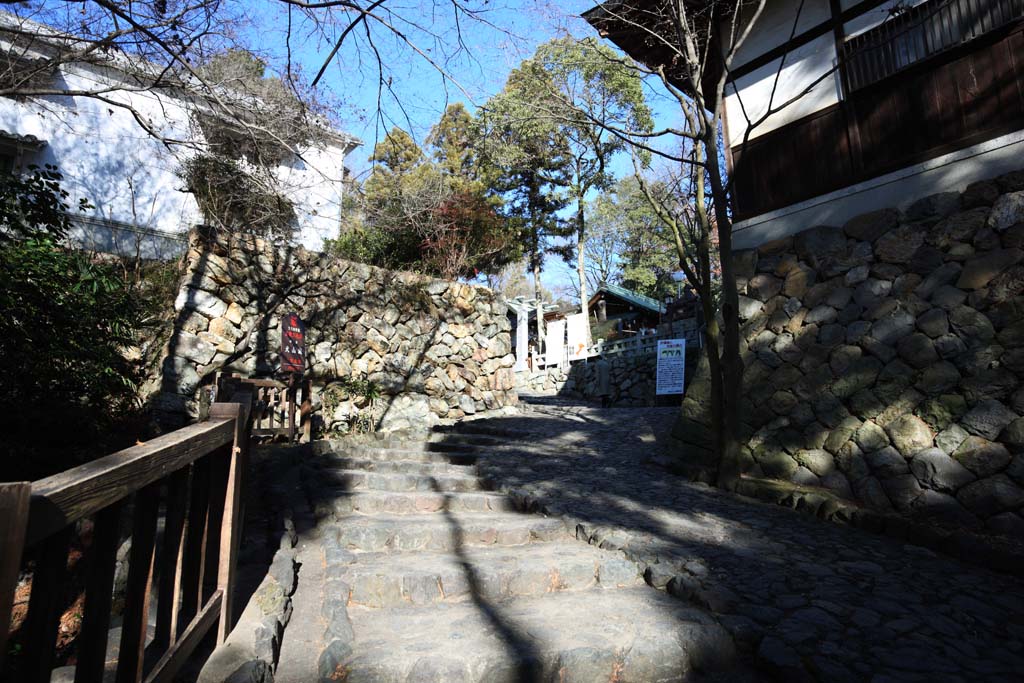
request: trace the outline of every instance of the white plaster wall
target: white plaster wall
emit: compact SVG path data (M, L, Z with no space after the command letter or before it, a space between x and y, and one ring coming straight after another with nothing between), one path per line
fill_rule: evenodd
M730 147L742 143L750 125L756 123L748 136L752 139L837 103L839 95L838 80L833 72L836 58L833 33L829 32L805 45L737 80L727 87L725 107ZM735 69L785 43L792 35L796 36L830 18L831 13L828 0L805 0L797 18L800 0L769 0L746 40L741 44L733 63ZM759 123L766 111L784 106L781 110ZM785 104L798 97L792 104Z
M922 3L927 0L889 0L851 21L844 24L844 33L848 38L864 32L884 22L889 16L891 10L895 5L900 4L911 7ZM841 0L841 6L844 11L856 4L861 0Z
M835 104L839 101L838 79L833 71L836 56L833 35L829 33L789 53L784 64L781 58L762 67L728 85L725 106L729 136L728 145L734 146L743 142L748 126L753 125L749 139L755 138ZM771 109L780 109L762 121L762 117Z
M127 110L90 97L42 97L40 102L22 102L0 97L0 128L16 133L34 135L48 143L41 151L29 156L23 161L40 165L50 163L58 166L65 179L63 186L75 200L85 196L95 207L92 213L95 217L168 232L183 232L200 217L192 195L180 191L183 183L174 175L184 153L169 150L146 133ZM169 98L158 98L152 94L115 91L105 96L116 101L130 103L165 136L188 139L188 114L179 101ZM104 81L97 72L63 70L55 84L66 89L94 89Z
M858 184L735 224L733 228L733 243L736 250L746 249L820 225L840 227L853 217L875 210L888 207L904 209L918 199L941 192L962 191L969 183L1021 169L1024 164L1024 131L1017 132Z
M276 174L282 185L285 194L293 199L300 229L297 240L302 246L315 251L322 249L324 239L337 239L341 218L345 148L331 146L324 148L307 148L299 150L300 156L289 163L276 168Z
M790 35L798 35L829 19L831 15L829 0L804 0L802 10L800 10L801 0L766 0L766 5L757 20L757 24L748 37L739 47L733 64L734 68L741 66L787 41ZM743 20L745 26L754 15L752 7L748 6ZM796 22L796 33L792 32ZM741 35L743 31L738 31L737 36ZM796 20L799 9L799 21Z
M131 105L163 136L192 143L169 148L146 133L129 111L89 97L46 97L34 102L0 98L0 129L45 140L48 145L22 159L27 164L56 164L65 178L63 185L75 203L82 196L95 206L90 216L103 221L129 224L145 230L181 234L203 219L195 201L176 174L182 162L195 152L195 144L202 142L191 129L187 103L170 95L116 90L104 96ZM295 240L311 250L321 250L324 239L336 237L340 220L344 158L351 144L340 141L325 147L302 150L301 157L275 169L284 193L295 203L300 231ZM60 72L54 84L66 90L95 89L100 84L117 84L116 80L97 69L70 67ZM85 229L103 229L99 223ZM106 235L96 243L110 242Z

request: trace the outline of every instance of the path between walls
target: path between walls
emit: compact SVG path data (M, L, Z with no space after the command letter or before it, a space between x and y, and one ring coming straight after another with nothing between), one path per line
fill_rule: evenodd
M304 607L302 581L316 575L300 569L291 622L283 637L279 673L325 681L510 680L653 680L1013 681L1024 668L1024 589L1018 580L855 529L825 523L793 511L753 502L672 476L648 461L665 451L677 409L601 409L560 400L523 408L519 415L475 421L417 439L382 436L376 444L321 443L301 474L319 519L313 538L324 555L320 605ZM294 625L323 620L322 647ZM295 649L291 638L320 651L317 661Z

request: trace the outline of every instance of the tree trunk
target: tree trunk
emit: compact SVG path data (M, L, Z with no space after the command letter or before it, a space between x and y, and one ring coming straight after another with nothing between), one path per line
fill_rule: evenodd
M585 342L588 347L592 344L591 329L589 315L589 306L585 266L585 251L586 241L585 228L584 201L582 196L577 196L577 235L578 241L577 270L581 303L581 311L586 321Z
M741 473L740 443L739 439L742 427L740 405L742 390L743 364L739 343L738 294L733 261L731 235L732 225L726 208L728 199L719 167L716 135L712 132L706 141L707 154L705 160L713 202L719 239L719 251L722 286L720 307L722 318L722 332L723 342L721 360L723 439L717 483L720 488L734 489Z
M545 353L545 337L543 303L541 293L541 282L540 278L541 268L539 256L535 253L531 260L533 273L536 304L537 352L540 354Z

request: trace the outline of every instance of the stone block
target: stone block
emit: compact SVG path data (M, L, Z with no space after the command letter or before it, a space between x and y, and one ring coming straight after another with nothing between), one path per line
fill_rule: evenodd
M988 517L1003 512L1017 508L1024 505L1024 489L1004 474L997 474L979 480L963 487L957 495L957 499L966 507L973 512L983 517Z
M935 490L954 493L962 487L975 480L976 476L940 448L929 448L916 453L910 461L910 470L922 485Z
M873 242L886 233L898 227L900 219L900 213L895 209L887 208L878 210L857 216L848 221L843 227L843 231L851 238L861 241Z
M796 453L795 460L802 466L817 476L824 476L835 469L835 464L832 456L829 452L822 449L813 449L809 450L801 450Z
M989 228L996 231L1003 231L1011 227L1024 222L1024 190L1005 194L997 199L992 208L986 223Z
M993 205L998 198L1000 194L999 188L996 182L991 180L984 180L974 182L968 185L961 196L961 200L962 206L966 209L978 207L989 207Z
M916 478L911 474L902 474L883 479L881 483L889 499L899 511L908 511L923 492Z
M992 442L979 436L972 435L965 439L953 455L956 460L979 477L987 477L1005 468L1011 462L1011 455L1002 444Z
M1017 414L1010 410L1000 402L989 398L978 402L960 421L961 426L969 432L990 440L996 439L1006 426L1018 418Z
M999 249L982 254L966 262L956 284L959 289L966 290L973 290L982 288L986 286L1001 273L1024 259L1024 251L1015 248Z
M917 416L910 414L905 414L889 422L886 429L893 444L903 456L908 457L924 449L931 447L933 443L934 434L929 426Z
M875 476L882 480L910 472L907 462L893 446L887 446L871 452L865 451L865 460Z
M918 248L924 243L925 234L919 230L908 226L902 226L889 231L875 242L874 249L875 256L882 262L896 264L908 264Z

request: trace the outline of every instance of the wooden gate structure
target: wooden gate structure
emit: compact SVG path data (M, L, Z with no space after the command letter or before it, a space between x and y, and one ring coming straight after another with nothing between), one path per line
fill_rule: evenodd
M76 656L75 683L95 683L105 678L117 551L123 539L122 521L130 521L131 545L115 682L158 683L170 681L206 634L215 626L221 643L232 627L236 559L242 528L242 483L248 457L252 394L239 390L229 402L213 403L208 419L50 477L30 483L0 484L0 680L13 680L3 673L10 617L22 557L34 561L28 611L18 639L22 644L16 681L49 683L55 660L56 643L68 578L69 548L80 521L93 520L92 542L85 555L85 591L81 627L75 643ZM147 643L151 599L155 599L155 636ZM158 544L158 523L162 520L163 532Z
M253 397L252 437L273 439L284 436L288 441L294 441L301 435L308 441L311 434L312 390L309 378L294 376L287 382L268 378L257 379L243 377L237 374L219 374L216 383L218 401L229 400L239 392L251 393Z

